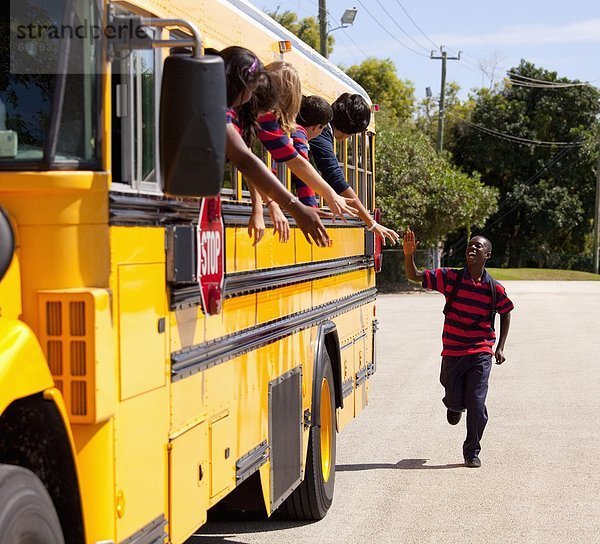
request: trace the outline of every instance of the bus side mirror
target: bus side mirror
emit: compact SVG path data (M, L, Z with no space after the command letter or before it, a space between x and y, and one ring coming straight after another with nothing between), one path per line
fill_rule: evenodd
M15 248L15 241L14 234L11 223L4 209L0 208L0 281L3 279L12 261Z
M223 183L225 159L226 117L226 89L223 60L219 57L206 55L198 58L181 54L168 56L164 64L160 109L160 158L164 193L177 197L208 197L218 195Z

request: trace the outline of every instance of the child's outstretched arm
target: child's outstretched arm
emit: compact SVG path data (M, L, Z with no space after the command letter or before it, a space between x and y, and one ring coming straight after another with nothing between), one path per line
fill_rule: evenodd
M226 147L227 156L249 181L255 184L256 188L277 202L284 211L288 211L294 218L309 244L312 238L319 247L327 247L329 240L326 230L320 219L317 211L302 204L283 186L262 161L251 152L233 125L229 123L226 128L226 134L227 138Z
M398 233L378 223L373 219L356 194L354 190L350 186L340 194L347 199L350 205L357 210L358 216L365 224L367 228L367 230L372 231L382 239L384 247L386 244L386 239L395 244L399 241L400 237Z
M323 179L340 195L345 198L350 206L355 209L359 217L365 224L367 229L373 232L382 239L384 246L388 239L393 245L398 242L400 237L396 232L374 221L374 220L364 206L353 189L348 184L340 167L333 145L333 138L329 132L329 135L322 134L310 140L312 156Z
M349 204L349 199L337 194L329 184L322 178L309 161L300 156L297 156L285 162L291 171L307 185L324 198L334 217L338 216L345 220L344 213L356 218L358 211L353 202Z

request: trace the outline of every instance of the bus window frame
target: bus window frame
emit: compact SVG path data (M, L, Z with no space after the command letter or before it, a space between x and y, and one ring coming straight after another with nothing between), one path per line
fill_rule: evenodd
M366 165L366 132L356 134L356 165L357 187L356 192L361 202L366 203L367 192L366 181L367 172Z
M368 210L372 211L375 207L375 190L376 186L375 173L375 154L376 134L371 131L367 131L364 138L365 152L364 160L365 168L366 199L365 204Z
M122 85L125 81L127 85L126 96L126 103L127 116L117 117L116 122L121 122L121 170L119 182L111 181L111 191L141 194L163 195L160 162L160 142L159 125L162 70L165 54L162 49L154 48L150 50L133 50L121 59L117 58L112 62L113 68L116 60L119 64ZM134 133L142 134L143 104L139 87L137 96L134 96L134 80L136 76L133 59L148 51L153 55L154 85L153 83L154 101L153 105L154 113L154 148L153 152L154 160L154 180L150 181L137 179L136 166L143 158L143 148L135 149ZM146 12L116 7L119 16L150 16ZM159 40L163 38L163 29L155 27L146 27L147 31L154 33L154 37ZM138 155L135 163L133 159L136 154Z
M345 144L346 181L354 191L358 194L357 171L356 140L356 136L352 135L346 139ZM352 153L348 152L351 148Z

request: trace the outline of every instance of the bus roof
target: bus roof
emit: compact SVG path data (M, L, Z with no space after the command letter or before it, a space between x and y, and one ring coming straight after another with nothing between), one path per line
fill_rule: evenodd
M302 53L305 58L333 76L339 79L344 85L348 87L348 92L359 94L362 96L371 104L370 97L364 89L337 66L326 59L320 54L261 10L247 0L224 0L231 4L272 33L281 40L285 40L290 41L294 49Z
M161 0L113 0L113 4L122 6L129 10L139 10L143 15L170 18L179 18L193 22L199 27L205 46L220 49L232 45L244 46L255 52L265 64L282 58L295 66L301 77L304 94L317 94L332 102L343 92L360 94L371 104L368 94L362 87L336 66L247 0L171 0L167 3ZM290 41L293 51L281 54L278 47L279 41Z

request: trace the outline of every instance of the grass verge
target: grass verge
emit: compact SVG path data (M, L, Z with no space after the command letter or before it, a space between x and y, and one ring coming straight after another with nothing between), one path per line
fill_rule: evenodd
M600 281L600 275L587 272L569 270L549 269L539 269L527 268L511 269L489 268L487 269L494 278L500 281L517 280L521 280L564 281Z

